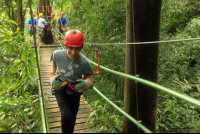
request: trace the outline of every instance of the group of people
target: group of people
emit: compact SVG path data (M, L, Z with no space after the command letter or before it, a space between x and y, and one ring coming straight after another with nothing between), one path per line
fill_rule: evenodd
M55 41L51 44L56 44L56 42L55 29L59 29L60 33L64 35L64 34L66 31L67 21L65 17L64 18L64 14L62 11L60 14L61 17L58 20L58 21L54 18L55 14L55 13L52 12L51 15L51 22L47 22L43 17L43 13L39 13L38 26L36 20L35 18L34 20L35 14L33 13L32 15L34 28L35 34L36 32L36 27L38 27L39 33L39 39L40 45L43 45L42 38L44 31L45 25L49 25L51 27L50 29L53 37L53 41ZM28 20L28 24L30 27L30 36L29 41L32 42L31 39L33 34L32 21L31 19ZM59 36L59 40L61 40L61 36Z
M47 22L43 17L43 13L39 13L38 26L35 19L33 20L34 28L38 27L40 42L41 44L43 39L41 39L43 31L46 25L51 25L51 31L53 35L54 42L56 42L55 33L54 34L56 27L64 36L64 42L65 49L55 50L50 57L50 61L52 61L51 70L49 74L49 80L51 83L52 89L55 88L56 90L55 95L61 114L61 127L62 133L73 133L75 125L76 119L76 115L77 115L80 103L80 97L83 93L89 89L93 89L93 83L90 77L93 73L92 68L87 57L80 53L84 45L84 37L81 31L74 29L70 30L66 33L67 20L63 17L65 13L61 12L60 15L61 16L58 21L54 19L55 13L51 13L51 22ZM28 23L30 27L30 38L33 34L31 18ZM32 15L34 19L34 14L32 14ZM82 74L84 76L82 79Z

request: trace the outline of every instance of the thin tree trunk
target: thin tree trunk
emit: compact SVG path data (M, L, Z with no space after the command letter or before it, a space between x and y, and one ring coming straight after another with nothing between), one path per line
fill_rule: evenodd
M23 32L24 31L23 24L22 10L22 0L17 0L17 19L18 27L21 29L19 30Z

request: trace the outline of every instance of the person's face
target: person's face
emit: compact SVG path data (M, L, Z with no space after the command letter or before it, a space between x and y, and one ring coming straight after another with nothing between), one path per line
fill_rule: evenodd
M51 15L51 19L55 18L54 17L54 15Z
M60 14L61 18L63 18L64 14Z
M79 47L72 47L68 46L66 47L67 49L67 57L72 60L73 60L77 59L80 55L81 48Z

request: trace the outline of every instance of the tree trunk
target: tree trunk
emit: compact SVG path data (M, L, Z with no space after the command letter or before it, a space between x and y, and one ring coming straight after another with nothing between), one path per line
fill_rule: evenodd
M22 0L17 0L17 19L18 27L21 29L19 30L23 32L24 30L23 22L22 9Z
M160 28L161 8L162 0L147 0L149 1L141 0L126 0L126 20L127 32L126 43L133 42L135 36L135 42L159 41L160 35ZM124 104L124 110L134 118L139 120L146 127L152 132L156 132L157 107L157 90L143 84L137 83L129 79L125 79ZM126 45L126 56L125 69L125 73L132 75L139 75L139 77L157 83L158 81L158 71L159 49L159 44L142 44L138 45L135 45L135 51L134 49L134 45ZM138 129L139 128L124 116L123 133L134 133L143 132L142 130Z

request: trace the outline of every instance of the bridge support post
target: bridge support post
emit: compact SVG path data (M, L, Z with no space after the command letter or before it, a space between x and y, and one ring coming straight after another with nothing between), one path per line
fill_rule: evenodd
M159 41L160 33L160 24L161 8L162 0L147 0L149 1L141 0L126 0L126 43L137 42ZM157 90L142 84L136 82L126 78L125 80L124 103L124 110L133 117L142 123L146 127L153 132L156 132L157 107ZM139 75L139 77L157 83L158 81L158 72L159 50L159 44L143 44L139 45L126 45L125 73L132 75ZM143 132L134 124L128 119L124 115L123 133L134 133Z

